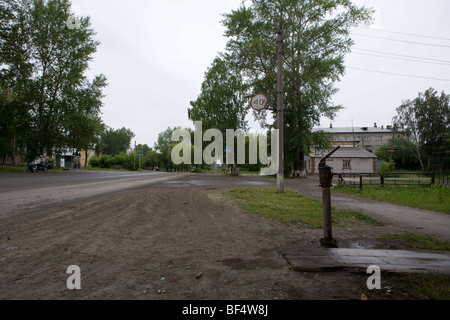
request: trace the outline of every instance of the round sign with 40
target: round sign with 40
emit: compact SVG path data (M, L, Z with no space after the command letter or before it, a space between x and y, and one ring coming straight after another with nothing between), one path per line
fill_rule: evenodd
M268 103L268 99L266 95L262 94L257 94L253 96L250 103L252 108L257 111L261 111L267 108Z

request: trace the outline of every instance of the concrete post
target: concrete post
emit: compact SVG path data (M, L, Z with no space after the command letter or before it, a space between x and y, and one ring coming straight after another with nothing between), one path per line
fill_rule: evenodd
M278 33L278 43L277 66L278 70L277 85L277 127L279 131L278 161L277 186L277 193L284 193L284 100L284 94L283 71L284 59L283 44L284 40L283 35L283 23L281 19L280 25L280 29Z

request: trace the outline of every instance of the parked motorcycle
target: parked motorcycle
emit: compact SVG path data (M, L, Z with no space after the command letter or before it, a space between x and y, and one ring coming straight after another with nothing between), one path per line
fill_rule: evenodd
M42 164L32 163L28 165L29 170L33 173L38 173L36 172L43 171L45 173L47 173L49 169L49 165L46 163Z

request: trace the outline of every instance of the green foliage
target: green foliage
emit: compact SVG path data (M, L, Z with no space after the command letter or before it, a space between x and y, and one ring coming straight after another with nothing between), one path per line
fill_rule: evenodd
M95 156L94 156L89 159L89 166L95 168L99 168L100 166L100 158Z
M130 147L131 139L135 136L133 132L129 129L123 128L115 130L116 129L109 128L101 134L97 149L98 152L104 154L112 155L114 156L124 152L127 152Z
M99 163L100 161L100 167L103 168L109 168L114 165L116 164L114 157L111 155L102 155L100 158Z
M171 140L173 132L178 129L181 129L181 127L177 127L173 128L168 127L165 131L160 133L156 142L154 148L158 153L158 160L156 161L154 154L150 156L155 160L151 160L158 163L157 165L163 167L167 171L185 171L190 169L190 165L183 164L179 165L175 165L172 160L172 149L180 142L173 141ZM193 133L191 129L185 129L190 132L192 141L193 141ZM191 158L191 163L193 163L193 152L191 152L192 160Z
M395 169L396 164L393 162L385 162L381 164L378 169L377 172L383 175L384 175L390 172L393 172Z
M414 154L414 145L412 142L402 138L396 138L394 142L394 146L398 151L398 153L392 155L392 160L396 163L396 167L401 169L414 170L420 169L420 164L418 160ZM385 150L392 148L392 143L393 142L389 141L378 149L375 153L379 160L389 161L389 155Z
M46 162L49 166L49 169L54 169L55 167L55 159L53 158L46 158Z
M121 153L115 156L109 155L103 155L100 157L91 157L89 161L89 166L93 168L115 169L119 169L134 170L134 155L130 153L130 154L125 153Z
M201 167L197 167L192 171L195 173L203 173L203 171Z
M94 39L95 33L90 27L90 18L81 17L80 29L68 29L70 0L2 0L0 4L0 63L2 67L0 74L0 96L8 96L0 100L1 107L0 124L0 156L12 156L19 152L25 155L28 161L45 152L51 154L61 148L83 148L95 143L96 130L100 123L100 114L102 91L106 84L106 78L102 75L96 77L91 81L84 75L99 43Z
M324 147L315 144L311 132L313 127L319 124L322 115L332 119L341 108L333 104L332 97L337 91L333 84L345 73L344 58L353 43L349 35L350 28L370 19L371 11L354 5L348 0L329 1L325 0L294 1L288 0L253 0L243 3L240 8L225 15L224 24L228 41L225 56L230 65L244 75L249 89L253 92L262 92L273 97L277 97L277 44L277 34L280 23L280 4L283 4L284 66L285 142L285 160L295 165L294 169L303 170L303 157L310 149ZM256 114L263 125L266 125L265 113ZM273 116L276 121L278 112L274 111ZM271 107L278 108L274 100Z
M393 121L399 126L400 130L404 131L413 145L413 149L415 157L419 161L422 171L429 172L434 161L437 155L450 151L450 95L446 95L445 92L438 93L435 89L430 88L423 93L419 93L418 97L412 101L408 100L404 101L401 106L397 108L397 115Z
M231 69L227 61L217 57L205 75L205 79L202 85L201 92L196 101L191 101L191 107L188 111L189 119L193 121L203 121L203 131L210 129L217 129L225 134L226 129L245 129L246 125L245 117L246 113L245 104L246 100L244 95L245 91L242 76Z
M246 87L242 75L234 70L226 59L216 58L207 72L206 72L204 81L202 85L201 92L196 101L190 101L191 107L188 111L189 119L193 121L202 121L202 134L209 129L217 129L221 131L223 135L223 141L226 142L226 129L232 129L236 130L238 129L245 130L247 126L246 115L246 98L245 93ZM237 154L233 160L234 168L236 168ZM233 169L233 173L237 175L237 171Z

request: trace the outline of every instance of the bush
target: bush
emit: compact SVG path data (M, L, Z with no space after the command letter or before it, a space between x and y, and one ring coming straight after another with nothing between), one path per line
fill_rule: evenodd
M390 162L392 163L387 162L383 162L379 167L377 171L381 174L384 175L395 170L395 162Z
M103 168L109 168L114 165L115 165L115 160L113 156L109 155L102 155L100 158L100 167Z
M55 159L53 158L48 158L47 160L46 158L46 163L49 165L49 169L51 169L55 168Z
M89 161L89 166L95 168L99 168L100 166L100 161L99 157L93 156L95 157L91 157Z
M197 167L192 171L195 173L203 173L203 171L201 167Z

